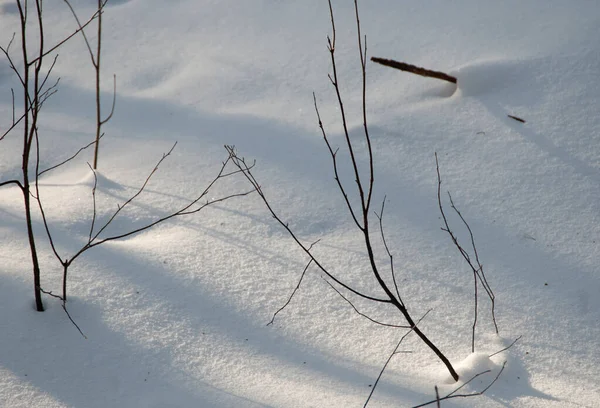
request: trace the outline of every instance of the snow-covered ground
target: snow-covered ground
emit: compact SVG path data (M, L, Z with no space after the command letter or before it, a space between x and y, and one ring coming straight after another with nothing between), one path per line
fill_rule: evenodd
M368 112L375 159L375 209L387 195L384 225L404 299L415 317L433 309L420 326L460 370L463 379L490 368L462 391L471 392L483 389L506 360L506 370L484 396L444 401L441 406L496 407L595 407L600 399L600 41L600 7L596 1L360 1L362 32L368 36L368 55L395 59L456 75L458 87L368 63ZM13 185L0 188L0 407L362 407L384 363L406 330L377 326L362 318L324 282L319 271L311 268L292 302L269 327L265 325L290 296L308 259L267 211L256 194L227 201L128 238L91 249L72 263L69 282L69 312L88 338L81 337L62 310L59 299L45 296L45 313L34 312L31 268L20 193ZM104 17L103 66L104 111L110 108L112 73L117 75L117 106L101 145L97 202L100 221L136 192L163 153L179 142L140 197L116 219L108 233L132 230L172 211L202 192L227 157L223 144L235 145L239 154L256 161L254 172L275 209L305 243L321 239L314 252L338 277L378 295L360 239L333 179L331 161L318 128L311 94L315 91L323 120L334 146L343 145L338 108L327 74L332 70L325 40L331 29L326 0L230 0L109 0ZM62 48L53 76L61 78L59 91L44 107L40 125L42 169L59 162L93 139L94 103L93 71L82 38L76 37ZM92 212L90 151L41 179L42 193L60 254L70 258L87 240ZM411 334L388 366L368 406L413 406L433 399L438 384L442 396L454 389L442 364L417 337ZM470 224L490 283L496 294L499 337L483 308L475 353L471 355L472 274L440 226L434 152L438 153L443 183ZM361 141L360 76L352 0L335 0L338 70L352 137ZM51 252L38 217L36 221L44 290L60 293L62 268ZM63 1L44 1L48 45L76 27ZM20 176L20 136L16 131L0 142L0 182ZM11 87L18 91L17 80L3 58L0 64L0 132L11 122ZM0 42L5 46L19 26L13 0L0 0ZM356 301L362 310L390 323L403 324L397 311ZM229 177L209 198L245 191L249 186L242 177ZM75 0L73 4L82 17L91 14L96 0ZM376 255L383 269L388 261L375 230ZM450 217L461 242L470 242L458 219ZM341 176L354 193L353 176L345 166ZM511 349L487 359L522 335Z

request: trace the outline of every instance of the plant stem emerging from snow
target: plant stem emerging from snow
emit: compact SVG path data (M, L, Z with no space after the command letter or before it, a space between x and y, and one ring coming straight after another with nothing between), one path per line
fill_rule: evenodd
M366 300L394 306L401 314L409 327L436 355L444 364L453 378L458 381L459 376L448 359L426 335L417 326L400 295L394 278L391 286L382 275L376 262L370 234L370 220L371 202L374 183L374 161L367 119L366 100L366 56L367 52L366 39L362 39L357 1L355 0L355 12L362 81L362 114L364 137L369 166L366 175L360 172L355 143L350 138L346 113L340 87L335 55L336 45L336 32L333 8L329 0L329 8L333 35L326 37L332 65L332 73L328 76L336 94L343 130L345 147L352 166L353 178L355 182L358 205L352 205L347 188L341 179L337 159L338 149L333 149L321 119L316 99L313 93L314 104L320 130L324 141L330 154L336 183L342 195L347 209L363 240L370 267L370 274L384 294L378 296L369 294L360 289L346 283L337 275L315 258L310 249L276 213L243 157L239 157L232 146L225 146L233 163L242 172L264 203L271 214L289 234L295 242L305 253L316 267L332 282L327 282L333 287L334 282L338 287ZM337 289L335 290L358 312L352 303Z

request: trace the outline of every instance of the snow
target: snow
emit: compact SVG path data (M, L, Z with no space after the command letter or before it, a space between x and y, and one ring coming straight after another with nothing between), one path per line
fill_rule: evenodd
M444 401L442 407L593 407L600 398L600 297L600 121L599 117L600 9L595 2L529 1L398 2L383 1L359 3L363 34L368 36L368 55L395 59L456 75L457 86L367 63L368 114L375 158L374 210L386 195L385 232L408 308L417 317L433 309L420 325L462 374L459 384L451 384L443 366L414 334L407 337L385 371L368 406L412 406L434 399L436 384L444 396L476 374L490 369L460 391L473 393L486 387L506 361L500 379L482 396ZM362 407L384 363L406 330L376 326L362 318L310 268L298 293L270 327L265 325L290 296L307 260L254 194L219 203L196 214L174 219L142 233L90 249L74 261L70 269L68 310L88 339L80 336L55 298L44 296L45 313L34 312L30 261L20 193L13 184L0 189L0 407ZM325 0L285 1L181 0L109 1L104 17L103 64L103 111L110 109L113 72L117 78L117 105L101 144L97 193L97 228L140 187L159 159L178 141L142 195L119 215L102 236L128 232L182 207L201 193L227 157L223 144L234 145L240 154L257 163L253 170L272 206L305 243L317 241L314 254L339 277L369 293L380 293L368 270L364 248L333 179L330 159L318 128L311 95L314 90L323 122L335 147L343 143L336 98L327 77L331 65L325 42L331 28ZM94 76L83 41L78 36L63 47L53 75L61 78L59 90L44 106L41 123L41 169L60 162L94 138ZM75 161L41 177L41 192L60 255L69 259L87 242L92 211L90 152L85 150ZM499 336L493 334L488 305L483 299L475 353L471 353L472 274L440 226L434 152L439 156L443 184L471 226L487 276L496 295ZM334 1L338 70L352 137L361 148L360 76L352 1ZM44 290L60 293L62 268L52 253L37 214L35 219ZM63 2L46 2L44 7L49 45L76 27ZM18 177L21 163L19 131L0 141L0 182ZM12 120L10 87L18 89L17 80L5 62L0 63L0 131ZM17 9L12 1L0 0L0 42L5 46L18 28ZM404 324L396 310L355 301L361 311L389 323ZM248 190L248 184L240 177L229 177L207 199ZM95 0L73 1L81 16L92 14ZM342 160L341 176L353 194L353 174ZM449 219L461 242L469 242L457 216ZM375 233L377 261L387 267L388 258ZM521 335L515 346L489 358Z

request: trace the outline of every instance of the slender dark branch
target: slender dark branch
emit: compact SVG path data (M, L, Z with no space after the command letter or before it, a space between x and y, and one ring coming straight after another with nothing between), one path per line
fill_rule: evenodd
M51 233L44 206L41 197L39 185L39 178L40 174L39 171L40 159L39 136L37 129L35 131L36 152L35 175L35 189L36 193L35 198L39 207L42 218L42 222L44 226L45 231L52 250L55 256L62 265L63 261L57 250L53 237ZM62 298L64 302L67 299Z
M39 175L40 176L45 173L55 169L69 162L74 159L84 150L85 150L96 143L96 140L94 140L83 147L82 147L74 154L68 158L59 163L48 168L40 172ZM105 135L101 135L100 138L101 138Z
M456 394L458 391L474 380L478 377L484 374L491 372L491 370L487 370L483 372L477 374L473 376L473 377L450 393L443 397L436 396L436 399L413 407L411 408L419 408L430 405L436 403L438 404L442 401L451 399L456 398L463 398L479 396L483 395L490 387L494 385L504 370L506 365L506 360L495 377L485 388L480 391L464 394Z
M11 92L12 118L12 125L15 125L15 97L14 90L15 89L11 88ZM1 141L1 137L0 139Z
M48 93L53 89L57 87L58 83L60 80L60 78L58 78L54 85L53 85L47 89L49 90L44 90L45 85L51 74L58 59L58 55L57 53L54 57L50 66L44 75L44 77L39 86L38 93L41 95Z
M369 183L366 203L364 203L364 208L367 212L370 207L374 182L374 162L371 141L368 128L366 94L366 69L367 47L367 38L365 34L364 39L364 51L361 42L361 28L358 7L358 1L354 1L357 32L357 39L361 65L362 85L362 107L363 125L369 160Z
M488 282L484 272L482 263L480 261L473 233L469 225L454 203L450 192L448 192L449 199L452 207L462 221L469 233L474 255L477 264L476 268L470 261L470 259L467 260L471 268L482 283L483 286L491 302L491 311L492 319L497 335L499 331L495 315L495 296Z
M275 317L289 305L295 294L298 291L306 273L313 261L314 260L310 259L304 268L299 280L296 286L292 292L288 299L283 306L278 309L273 315L271 320L267 324L267 326L274 324ZM309 250L318 242L321 240L318 240L310 245Z
M84 338L85 339L87 339L87 336L83 333L81 329L74 320L71 316L67 309L66 305L63 301L63 304L61 305L67 316L71 322L77 329L79 332Z
M53 46L44 52L43 52L41 56L42 58L50 54L59 48L68 41L80 32L83 32L83 29L87 26L94 20L98 17L99 13L97 10L84 24L79 24L79 28L77 29L58 43ZM39 57L32 60L31 63L35 63L41 58Z
M13 60L9 53L10 47L14 40L16 34L14 32L13 35L7 47L5 48L0 46L0 49L7 59L10 68L17 76L22 86L26 85L25 84L25 79L21 74L17 68L16 65ZM25 31L23 27L22 26L21 34L23 35ZM25 66L26 65L26 61L24 61ZM24 23L23 19L22 22Z
M404 305L402 298L400 294L399 289L396 278L393 259L393 255L391 253L386 240L383 226L383 222L382 222L386 197L383 198L380 214L375 213L375 214L379 221L379 225L383 244L387 254L390 260L390 267L392 278L394 285L398 301L403 307Z
M333 10L331 4L331 0L328 0L332 25L333 36L334 40L330 43L329 49L331 58L333 75L333 83L338 102L345 140L351 160L354 172L356 182L363 211L367 208L366 203L365 195L355 154L353 145L350 138L349 133L345 109L339 85L335 55L335 30Z
M431 312L431 308L416 322L414 327L409 330L408 332L403 335L392 352L389 356L384 365L380 371L378 376L363 407L366 408L371 399L380 380L383 374L390 362L394 355L396 355L401 344L408 335L413 332L415 327Z
M387 327L410 329L410 326L403 325L399 325L384 323L374 319L367 315L359 311L351 301L346 297L336 288L328 281L322 277L323 280L344 300L350 305L357 314L376 324Z
M231 194L220 198L209 200L204 203L197 208L190 210L190 208L198 203L201 199L205 197L216 182L226 177L238 173L234 172L225 173L224 170L232 158L228 158L223 164L219 172L202 192L199 196L180 209L139 228L120 234L115 235L100 239L99 238L100 233L106 229L112 222L116 216L125 206L133 201L133 199L143 192L151 176L157 169L160 164L172 151L175 146L173 146L169 152L163 155L154 169L138 192L117 209L110 218L98 232L92 236L91 241L84 246L71 258L71 262L89 249L107 242L121 239L138 233L151 228L174 217L196 213L207 207L227 200L232 198L245 196L252 193L254 190L247 191L242 193Z
M40 291L45 294L58 299L62 301L64 299L60 296L52 293L52 291L45 291L44 289L40 288Z
M91 60L93 65L96 69L97 66L94 54L91 46L84 29L87 24L91 23L95 18L100 17L101 13L103 12L103 8L98 8L92 16L85 25L82 25L77 14L72 6L68 0L63 0L67 6L70 10L78 26L78 30L71 35L72 36L76 35L77 33L81 32L83 38L87 49L90 55Z
M108 220L93 237L94 241L112 222L123 209L134 200L142 193L152 177L156 172L164 160L169 157L176 146L178 142L175 142L168 152L163 154L161 159L157 163L151 172L149 173L144 182L137 192L127 200L121 205L119 205L117 209Z
M5 182L0 182L0 187L11 184L16 184L22 191L24 188L22 184L21 181L14 179L13 180L3 181Z
M89 245L92 241L92 237L97 216L96 200L97 182L97 176L96 172L88 162L87 164L88 166L92 172L94 179L94 181L92 191L92 197L93 207L92 220L88 237L88 243Z
M113 74L113 97L112 102L111 109L108 115L105 119L100 121L100 125L104 125L106 123L111 119L113 115L115 110L116 100L116 76L117 75Z
M442 183L437 152L435 152L436 168L438 182L437 191L438 207L442 216L444 226L442 230L448 233L453 243L460 253L473 270L473 265L469 255L458 242L458 240L450 228L442 203L441 192L441 185ZM477 273L474 271L474 315L472 327L471 346L471 351L475 352L475 336L478 317L478 286Z
M511 344L504 348L496 352L489 355L490 358L507 350L511 348L516 342L522 338L522 334L521 336L517 337Z
M7 135L24 119L27 114L28 113L25 113L21 115L20 118L15 121L13 116L13 122L11 126L7 128L7 129L0 137L0 141L4 139L6 135Z
M319 128L320 128L323 138L326 144L333 162L334 177L339 188L344 198L347 207L355 223L360 230L363 230L363 226L359 221L349 200L349 198L341 181L338 170L337 161L337 154L338 150L334 151L330 143L322 122L318 108L318 107L315 95L313 91L313 96L315 111L317 116Z
M224 146L230 155L233 164L242 171L243 174L253 187L275 220L287 231L290 236L296 243L313 261L316 266L327 276L341 286L359 296L371 300L384 303L389 303L392 302L388 299L377 298L373 296L367 295L355 289L344 283L336 277L330 272L312 255L307 246L303 244L291 229L288 224L283 221L277 214L266 197L260 185L246 163L244 158L239 157L232 146Z

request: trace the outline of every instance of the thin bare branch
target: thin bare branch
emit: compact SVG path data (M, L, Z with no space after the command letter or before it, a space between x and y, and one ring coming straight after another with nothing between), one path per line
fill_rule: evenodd
M96 143L96 140L94 140L83 147L82 147L74 154L68 158L59 163L48 168L40 172L39 175L40 176L47 172L51 171L69 162L74 159L84 150L85 150ZM105 135L101 135L101 139L103 136Z
M230 155L233 164L242 171L242 173L251 184L275 220L287 231L290 236L296 243L313 261L316 266L326 275L341 286L361 297L378 302L387 303L392 302L388 299L379 298L365 294L355 289L344 283L336 277L330 272L312 255L307 246L303 244L289 226L279 217L270 204L262 190L260 185L249 168L245 161L245 159L238 156L233 146L224 146Z
M483 395L490 387L494 385L504 370L506 365L506 360L495 377L485 388L480 391L464 394L456 394L458 391L474 380L480 376L491 372L491 370L487 370L483 372L477 374L450 393L443 397L436 396L436 399L413 407L411 408L419 408L430 405L436 403L438 404L442 401L457 398L465 398L479 396Z
M383 225L383 216L385 205L386 197L383 198L380 214L375 213L375 214L379 221L379 225L383 244L387 254L390 260L390 268L393 282L398 300L403 307L404 305L402 298L400 294L399 289L396 278L394 266L393 256L391 253L386 240Z
M168 152L163 154L161 159L157 163L151 172L149 173L144 182L137 192L127 200L121 205L119 205L117 209L108 220L92 238L95 239L108 227L121 211L126 207L133 201L142 193L152 177L156 172L164 160L169 157L176 146L178 142L175 142Z
M380 380L383 374L390 362L394 355L396 355L400 346L404 340L409 334L413 332L415 327L431 312L431 308L416 322L414 327L409 330L408 332L403 335L392 352L389 356L384 365L380 371L378 376L363 407L366 408L371 399Z
M296 286L287 300L284 305L277 310L273 315L271 320L267 323L267 326L271 325L274 323L275 317L289 305L295 294L298 291L306 273L313 261L314 260L310 259L304 268L299 280ZM311 244L311 248L312 246L314 244Z
M362 231L363 230L363 226L359 221L349 200L349 198L341 181L338 170L337 161L337 149L334 151L330 143L323 125L318 108L318 107L315 95L313 91L313 95L314 105L315 109L318 120L318 124L322 134L324 140L326 144L333 162L334 177L339 189L343 196L347 207L354 221L358 228Z
M491 311L492 319L495 329L497 335L499 331L497 324L495 314L495 296L487 280L487 278L484 272L482 263L480 261L473 233L469 225L463 216L454 203L450 192L448 192L449 199L451 204L451 208L455 211L462 221L469 233L471 242L477 265L476 268L470 261L470 257L468 260L469 264L479 278L491 302Z
M521 336L518 336L511 344L504 348L496 352L489 355L490 358L507 350L511 348L516 342L522 338L522 334Z
M84 24L79 24L79 28L77 29L62 40L47 50L42 53L41 58L45 57L55 51L72 38L82 31L83 34L83 29L89 25L93 21L98 17L99 13L95 12ZM39 61L40 57L39 57L29 61L33 64Z
M92 237L97 216L97 212L96 205L97 201L96 200L97 181L97 176L96 172L88 162L87 164L88 166L92 172L94 179L94 181L92 189L92 196L93 208L92 219L90 227L90 229L88 237L88 244L92 242Z
M61 305L67 316L71 322L77 329L82 336L87 340L87 336L86 336L78 325L71 316L67 309L66 305L63 301L62 305Z
M345 139L354 172L355 178L363 211L367 208L366 203L365 195L358 167L358 163L355 154L353 145L350 139L344 104L341 94L339 83L335 54L335 27L333 11L331 4L331 0L328 0L332 25L332 33L333 40L329 41L329 48L332 65L333 80L332 81L337 98L343 129Z
M16 179L12 179L14 180L9 180L2 182L0 182L0 187L2 187L6 185L15 184L22 190L24 188L21 182L22 181L20 181Z
M113 74L113 97L112 102L111 109L108 115L105 119L100 121L100 125L104 125L106 123L111 119L113 115L115 110L116 100L116 74Z
M357 314L376 324L387 327L399 328L410 329L410 326L403 325L399 325L384 323L374 319L367 315L359 311L354 304L329 282L325 278L321 277L338 295L350 305Z
M364 50L361 43L361 29L358 6L358 1L354 0L357 34L357 40L360 58L362 81L362 107L363 125L369 160L369 182L366 203L364 203L364 208L367 212L369 210L372 196L374 181L374 164L371 140L368 128L366 94L366 69L367 47L367 38L365 34L364 39Z

